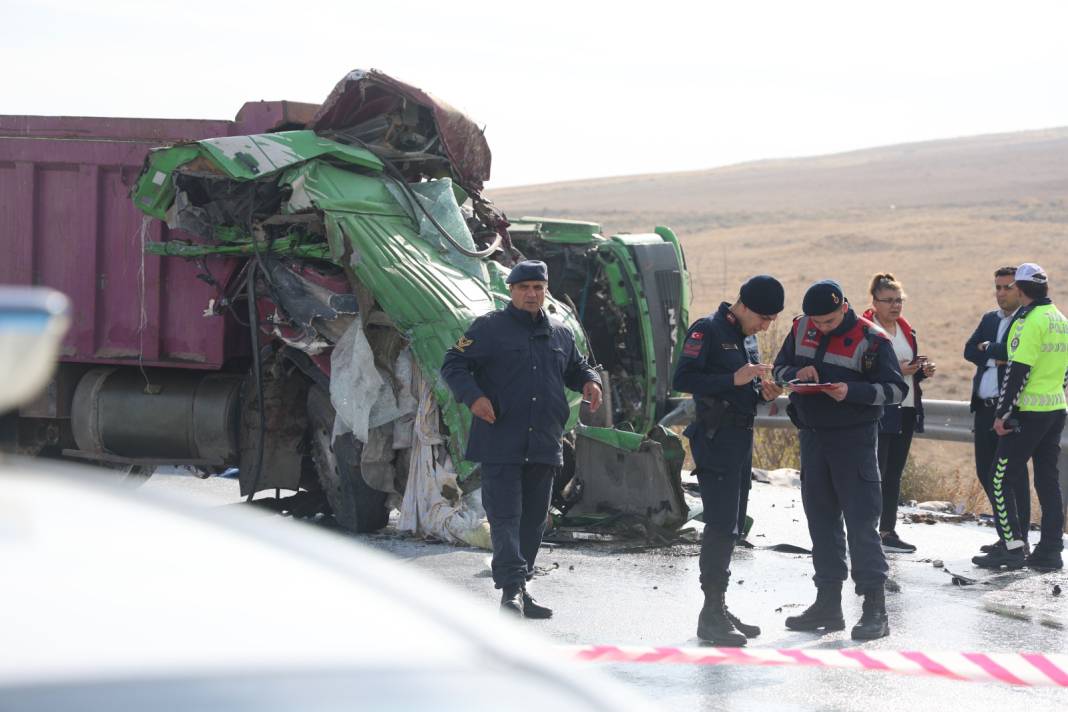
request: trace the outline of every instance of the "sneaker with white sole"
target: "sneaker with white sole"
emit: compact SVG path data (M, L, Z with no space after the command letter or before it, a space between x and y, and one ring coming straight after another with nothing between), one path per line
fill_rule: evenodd
M894 531L881 533L882 548L885 552L894 553L915 553L916 547L900 539Z

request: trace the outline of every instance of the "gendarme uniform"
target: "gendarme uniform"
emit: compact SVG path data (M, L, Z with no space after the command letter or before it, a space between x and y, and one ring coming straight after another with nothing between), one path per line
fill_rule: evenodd
M1063 548L1062 537L1064 519L1057 464L1066 414L1065 387L1068 368L1068 320L1048 298L1040 298L1020 308L1010 328L1008 339L1008 365L996 414L1013 432L999 438L992 479L992 486L998 533L1008 550L1022 550L1024 541L1023 528L1030 524L1019 520L1015 492L1011 484L1026 475L1026 460L1033 459L1034 481L1042 512L1041 540L1033 556L1058 554ZM1017 269L1016 282L1046 283L1045 273L1036 265L1025 264ZM976 563L983 565L984 557L976 557Z
M696 418L683 433L689 438L702 500L704 528L699 562L701 586L705 593L706 603L699 618L698 638L721 645L741 645L746 641L735 629L749 638L759 634L759 628L743 624L725 610L723 601L730 574L729 568L732 552L743 531L751 482L753 426L757 403L762 402L760 383L757 378L738 387L734 383L734 373L748 364L760 362L755 334L746 336L730 304L723 302L715 314L698 320L689 328L673 381L675 390L693 394L696 406ZM780 283L771 276L759 275L747 281L740 289L740 302L753 312L767 316L778 314L783 308L784 292Z
M908 391L889 337L880 327L847 309L839 326L823 335L810 319L840 312L846 300L838 283L828 280L811 285L804 298L804 316L797 318L776 359L773 370L777 381L790 382L803 367L814 366L822 383L847 383L849 392L840 403L824 393L805 394L791 393L788 411L800 433L802 497L813 548L814 581L818 590L817 602L800 616L786 618L787 626L795 630L842 629L841 588L847 576L847 545L856 592L865 596L864 616L853 631L853 638L880 637L887 634L884 593L888 569L878 530L882 504L877 454L878 423L886 405L899 404Z
M550 505L553 479L563 462L561 438L571 411L564 388L580 392L587 382L601 383L599 377L577 350L572 332L562 322L541 310L535 315L511 305L475 319L463 337L446 353L441 373L457 401L469 407L482 396L490 400L496 419L492 424L474 416L465 457L481 464L483 504L490 524L493 549L492 573L495 586L513 594L519 588L528 602L524 584L532 573ZM526 281L547 281L547 266L539 261L518 262L508 277L508 284ZM525 608L529 618L532 607Z

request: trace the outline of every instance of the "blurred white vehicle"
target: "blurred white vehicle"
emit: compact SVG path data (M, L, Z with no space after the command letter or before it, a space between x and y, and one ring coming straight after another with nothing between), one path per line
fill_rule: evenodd
M69 324L69 302L63 294L47 288L0 287L0 414L37 395L46 385L53 372L61 342Z

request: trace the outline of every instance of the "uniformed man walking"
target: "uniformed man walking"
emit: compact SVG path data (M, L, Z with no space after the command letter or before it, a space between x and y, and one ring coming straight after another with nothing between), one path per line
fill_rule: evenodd
M552 610L536 603L527 590L546 523L554 478L563 462L561 439L570 411L564 388L582 392L594 412L601 404L600 378L579 353L570 329L543 310L548 281L547 265L540 261L523 261L514 266L507 279L512 301L507 307L475 319L464 336L446 354L441 373L456 399L472 410L472 425L465 458L481 464L482 500L491 529L493 578L496 588L502 589L501 609L530 618L549 618Z
M726 609L725 599L731 555L744 526L751 480L753 426L757 403L774 400L783 390L762 376L768 375L771 367L760 362L756 334L767 329L784 307L784 289L772 276L758 275L743 283L734 304L723 302L715 314L698 320L690 327L674 377L674 389L694 395L697 417L683 433L690 439L703 505L704 528L699 563L704 602L698 620L697 634L700 639L722 646L741 646L761 632L758 627L744 624Z
M1039 570L1057 570L1062 568L1064 518L1057 466L1066 414L1065 387L1068 382L1068 322L1048 297L1048 279L1044 270L1036 264L1026 262L1017 268L1014 279L1020 294L1021 305L1009 329L1008 361L993 427L999 437L991 482L998 534L1003 545L973 559L973 563L981 567L1018 569L1026 565ZM1025 477L1027 459L1033 460L1035 486L1042 512L1040 543L1025 557L1026 528L1030 522L1020 521L1015 484Z
M899 404L908 390L888 335L873 323L857 316L847 303L840 286L831 279L812 284L803 298L803 316L797 318L775 361L773 374L778 382L800 381L830 384L824 391L810 393L791 392L788 412L800 431L802 496L812 542L817 600L800 615L786 618L786 626L793 630L842 630L845 626L840 593L847 575L846 540L856 593L864 596L862 617L851 631L852 639L876 639L890 634L885 604L885 585L888 569L878 530L881 507L881 492L877 456L877 429L884 405Z

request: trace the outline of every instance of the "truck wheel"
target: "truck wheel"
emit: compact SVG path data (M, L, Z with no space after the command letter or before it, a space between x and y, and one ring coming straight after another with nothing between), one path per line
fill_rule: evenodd
M359 465L362 445L351 432L341 436L331 442L335 415L328 393L319 386L313 386L309 391L307 406L312 454L320 482L338 524L346 530L362 533L378 531L388 524L387 494L370 487L363 478Z

